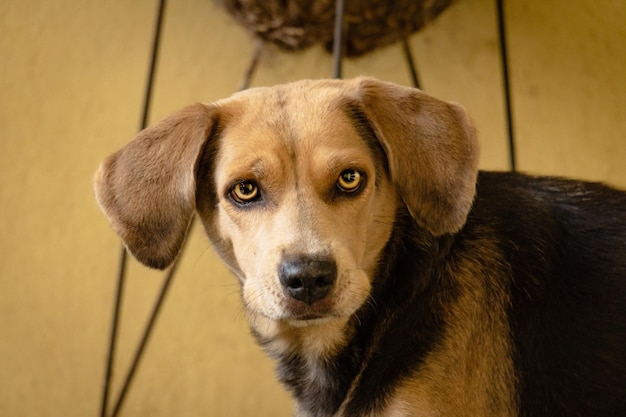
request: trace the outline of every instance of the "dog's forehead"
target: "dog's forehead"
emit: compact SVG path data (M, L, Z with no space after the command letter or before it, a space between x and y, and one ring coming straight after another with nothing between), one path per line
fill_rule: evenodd
M295 82L266 87L260 87L248 89L235 94L226 100L232 99L244 101L249 100L253 102L260 100L271 102L274 106L285 104L289 102L294 103L312 102L316 101L321 102L348 94L355 89L351 81L330 80L302 80Z
M257 88L240 93L218 103L219 108L224 116L222 130L223 143L227 143L229 151L234 152L238 149L259 149L285 148L292 154L296 152L298 147L329 146L345 147L359 137L348 111L345 84L335 84L332 80L314 81L309 80L290 84Z
M340 109L349 90L344 84L338 84L330 80L305 80L298 82L268 87L260 87L241 92L221 102L221 104L237 114L238 121L248 120L260 124L264 123L276 126L290 122L313 120L334 115Z

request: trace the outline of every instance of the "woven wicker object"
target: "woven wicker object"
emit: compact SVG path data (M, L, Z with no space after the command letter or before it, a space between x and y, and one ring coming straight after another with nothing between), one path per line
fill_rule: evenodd
M335 12L335 0L216 0L243 26L254 35L287 51L298 51L317 44L323 44L328 51L332 50L333 31ZM437 17L454 0L345 0L344 20L346 28L346 55L351 57L363 55L375 49L395 42L419 30Z

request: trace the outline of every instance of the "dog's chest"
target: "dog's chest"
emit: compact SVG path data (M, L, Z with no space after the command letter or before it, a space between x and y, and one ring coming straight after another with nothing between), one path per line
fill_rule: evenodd
M441 411L433 407L427 397L414 393L408 398L404 398L405 393L403 389L395 390L388 386L381 385L379 395L367 398L358 397L360 375L358 375L344 387L329 374L327 370L317 364L311 364L306 379L307 386L298 394L295 417L408 417L418 415L422 417L441 417Z
M413 415L407 410L406 404L399 397L396 401L394 388L397 384L385 378L373 379L371 367L367 365L371 352L367 352L357 338L352 340L330 359L320 356L305 356L293 353L280 356L278 370L281 381L287 385L296 397L296 417L352 417L356 416L375 417L397 417ZM435 415L429 412L423 415ZM395 379L397 383L401 379Z

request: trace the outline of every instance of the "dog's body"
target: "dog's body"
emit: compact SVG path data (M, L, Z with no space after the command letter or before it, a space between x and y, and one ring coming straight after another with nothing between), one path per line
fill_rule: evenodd
M256 339L277 362L279 376L297 399L297 416L626 416L626 194L601 185L504 173L477 173L478 143L463 108L433 99L416 90L367 79L348 81L308 81L250 91L213 104L191 106L142 133L131 144L104 162L95 181L98 200L133 255L150 266L164 268L176 257L195 208L215 248L238 277L249 322Z

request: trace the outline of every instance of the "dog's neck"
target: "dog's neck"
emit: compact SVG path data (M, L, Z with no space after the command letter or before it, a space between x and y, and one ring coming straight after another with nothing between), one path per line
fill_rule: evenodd
M440 259L448 250L440 247L450 239L434 239L417 228L413 221L406 216L401 216L382 255L386 265L395 265L393 269L380 269L372 281L371 299L353 316L347 319L334 319L324 323L301 327L294 327L287 323L258 323L259 318L253 318L252 328L258 342L278 364L277 370L280 379L293 393L297 401L298 415L311 416L333 416L341 409L341 415L363 415L384 407L387 393L380 392L379 386L392 386L410 373L412 360L403 351L408 348L413 356L425 354L435 341L441 324L431 313L430 303L434 302L430 294L437 284L432 259ZM414 324L405 323L403 312L407 309L419 309L424 327L415 331ZM411 346L391 345L385 340L405 342ZM404 332L400 337L385 337L386 333ZM382 323L376 317L389 317ZM421 271L418 277L412 271ZM379 384L383 378L386 384Z

